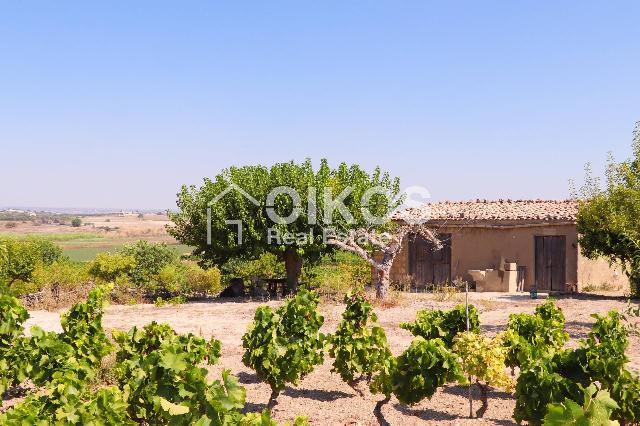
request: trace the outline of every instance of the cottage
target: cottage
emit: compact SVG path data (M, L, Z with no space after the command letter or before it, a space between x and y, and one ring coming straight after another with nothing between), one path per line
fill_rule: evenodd
M619 267L611 267L604 259L590 260L580 254L576 225L577 203L571 200L478 200L465 202L438 202L402 211L395 218L400 221L413 222L421 221L436 228L442 242L442 248L437 250L425 240L418 236L405 239L403 246L394 261L391 271L391 282L409 282L418 287L434 283L450 282L458 278L475 283L477 291L528 291L535 287L538 291L561 292L579 291L585 285L599 286L605 283L614 286L627 286L627 280Z

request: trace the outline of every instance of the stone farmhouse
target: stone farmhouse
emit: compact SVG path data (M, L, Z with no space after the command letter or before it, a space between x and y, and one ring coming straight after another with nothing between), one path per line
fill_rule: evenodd
M600 286L604 283L614 286L627 286L628 282L620 267L610 266L604 259L590 260L580 254L576 225L577 203L571 200L477 200L462 202L444 202L430 203L418 208L407 209L397 214L395 220L408 222L420 220L437 229L443 247L437 250L425 240L418 236L406 238L400 251L394 261L391 271L391 282L403 283L418 287L461 279L474 283L477 291L528 291L534 288L542 292L576 292L586 285Z

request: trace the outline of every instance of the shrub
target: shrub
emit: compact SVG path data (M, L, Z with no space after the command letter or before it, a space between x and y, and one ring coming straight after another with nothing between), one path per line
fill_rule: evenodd
M304 272L302 279L308 282L309 286L317 290L323 297L334 298L339 295L341 297L345 293L362 291L371 281L371 267L364 259L352 253L341 251L322 256L318 262L309 266Z
M222 265L221 270L227 281L232 278L241 278L249 281L255 278L280 278L285 276L284 262L278 258L274 253L264 253L256 259L250 260L239 258L232 258Z
M212 294L219 292L221 289L221 278L219 270L214 267L205 270L193 262L178 263L165 265L159 272L151 287L156 294L190 296Z
M582 406L576 402L567 398L561 403L549 404L547 413L544 419L544 424L550 426L577 425L611 426L618 425L618 422L610 421L612 411L619 408L618 404L611 398L608 391L601 389L599 390L593 383L590 386L584 389L584 397Z
M386 360L392 356L387 341L384 329L376 324L377 318L371 306L361 294L347 295L344 300L346 307L335 334L329 336L329 341L332 345L329 352L330 356L335 358L332 371L339 373L342 379L355 389L355 380L357 375L370 379L376 373L382 369Z
M144 286L150 284L164 266L177 262L179 255L173 248L168 247L165 243L153 244L143 240L139 240L134 244L125 245L119 252L122 256L132 257L135 261L135 265L132 271L128 273L132 282L139 286Z
M24 329L22 324L29 318L29 315L19 300L9 294L0 294L0 396L4 393L6 389L19 383L25 379L23 370L20 361L20 357L16 358L16 351L14 348L23 334Z
M93 277L106 282L114 281L121 277L130 277L133 273L137 265L136 260L133 256L119 253L111 253L105 252L103 253L99 253L90 264L89 272Z
M438 388L449 382L466 382L463 372L456 355L447 348L441 339L425 340L422 336L415 337L410 346L397 358L390 357L385 362L378 374L370 384L371 393L381 393L385 395L385 399L377 403L374 412L380 423L383 423L381 411L382 406L389 401L392 393L401 403L414 404L426 398L431 398Z
M39 265L34 271L31 281L36 285L39 290L48 285L55 286L59 286L64 289L69 289L86 282L90 280L89 265L81 262L74 262L67 259L63 259L55 262L50 265Z
M505 344L508 349L507 366L525 368L528 363L536 361L539 357L550 356L561 349L570 337L564 330L565 318L560 308L556 306L554 301L551 299L537 306L534 314L510 314L505 337Z
M82 221L80 217L74 217L76 218L72 219L71 224L72 227L79 227L82 225Z
M10 285L19 280L25 282L30 281L35 270L39 265L50 265L54 262L62 258L62 249L51 242L40 238L30 238L23 240L11 238L0 239L0 281L5 281Z
M409 331L415 336L420 336L427 340L438 338L442 339L448 348L453 345L453 340L458 333L466 331L466 310L465 305L458 305L450 311L432 310L422 310L417 312L416 317L416 321L412 323L401 323L400 327ZM479 317L477 309L473 305L469 305L469 330L475 333L479 333Z
M463 369L467 375L475 377L477 383L480 388L481 394L482 405L476 412L477 417L482 418L488 407L488 403L487 399L489 386L502 389L510 392L515 385L513 379L505 373L505 365L507 350L504 346L503 341L503 335L499 334L493 338L470 332L464 332L457 335L454 340L453 351L461 357Z
M243 357L243 364L255 370L259 378L270 385L272 392L268 406L273 407L277 402L277 396L287 383L297 384L301 378L313 371L314 367L323 362L324 336L318 332L324 321L317 309L319 302L318 294L302 288L295 296L291 298L275 312L268 306L259 307L255 313L254 320L243 337L243 346L245 350Z
M153 322L141 329L134 327L127 333L114 330L113 336L119 347L116 357L115 373L120 386L127 390L129 404L128 411L132 419L152 424L231 424L230 419L240 419L239 410L245 405L245 391L227 369L222 372L222 381L217 380L210 383L207 380L207 369L198 366L206 361L209 366L215 364L220 356L220 342L213 338L208 341L192 334L178 335L167 325Z

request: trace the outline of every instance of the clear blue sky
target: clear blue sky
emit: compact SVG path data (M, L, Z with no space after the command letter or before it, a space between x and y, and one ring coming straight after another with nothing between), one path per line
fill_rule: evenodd
M401 178L402 184L427 186L434 199L567 197L567 179L581 179L585 161L600 169L610 149L619 158L629 155L632 126L640 117L640 2L534 1L459 1L455 2L399 1L314 1L198 2L194 1L12 2L0 6L0 205L91 207L170 208L181 183L197 184L230 165L327 158L332 162L357 162L369 168L379 165Z

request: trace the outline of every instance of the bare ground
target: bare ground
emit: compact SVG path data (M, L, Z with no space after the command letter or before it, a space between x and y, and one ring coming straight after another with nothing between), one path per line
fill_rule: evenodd
M156 307L152 305L112 306L107 308L103 324L108 331L113 328L128 329L134 325L140 326L152 321L167 322L179 332L192 332L206 337L214 336L222 342L222 357L219 364L211 368L211 378L219 377L222 368L228 368L236 375L247 389L247 411L260 411L264 409L270 394L269 386L258 381L253 371L245 367L241 360L243 352L241 338L252 318L255 310L262 303L247 301L241 302L219 301L208 303L194 303L178 306ZM289 422L297 415L306 415L313 425L378 425L372 413L376 402L382 397L369 394L365 384L361 384L365 397L359 396L336 375L331 373L331 359L327 358L325 363L300 382L299 386L287 388L279 397L279 403L273 411L275 419ZM515 402L511 395L500 392L491 392L489 399L489 408L483 420L471 420L467 418L469 411L466 387L448 386L436 393L431 400L425 400L414 406L405 406L392 399L383 410L384 418L392 425L437 424L515 424L511 418ZM452 307L460 301L437 302L429 295L413 295L405 295L399 306L377 310L380 324L385 328L392 351L396 355L402 352L412 340L410 333L397 327L399 323L413 320L418 309ZM561 297L558 302L567 317L567 330L571 336L573 345L587 334L593 322L592 313L604 313L612 309L623 311L627 306L622 298L602 296ZM509 314L517 312L532 312L541 300L530 300L527 295L474 294L470 297L481 312L481 323L484 331L493 334L505 328ZM322 332L333 332L340 320L343 305L325 303L320 307L326 320ZM32 311L28 326L34 323L51 330L59 330L59 314L45 311ZM640 338L632 336L629 351L632 368L637 371L640 366ZM268 302L274 307L281 302ZM480 404L476 399L474 409Z

